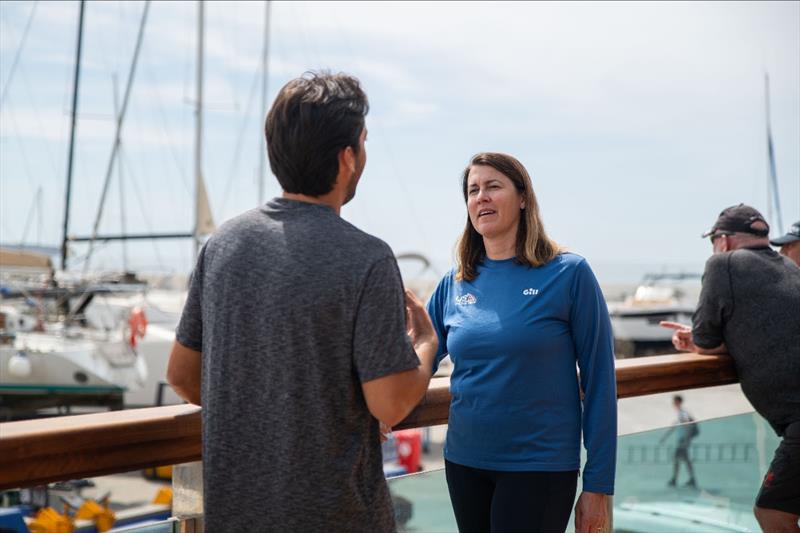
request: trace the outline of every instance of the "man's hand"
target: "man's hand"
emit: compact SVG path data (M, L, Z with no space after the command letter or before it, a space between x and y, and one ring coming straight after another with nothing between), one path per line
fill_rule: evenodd
M438 349L438 338L431 321L422 303L411 291L406 290L405 298L407 333L420 362L418 367L408 370L387 375L362 383L362 389L369 411L375 418L389 426L395 426L406 417L424 396L430 382L434 360Z
M609 533L608 498L606 494L587 492L583 491L579 497L575 507L575 533Z
M694 343L692 337L692 330L690 326L674 322L665 321L661 321L659 325L668 329L673 329L674 331L672 338L673 345L677 350L682 351L697 352L698 348Z

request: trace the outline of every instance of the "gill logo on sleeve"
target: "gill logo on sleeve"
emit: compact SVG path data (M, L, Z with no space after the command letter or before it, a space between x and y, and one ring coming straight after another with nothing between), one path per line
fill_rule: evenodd
M527 288L522 291L523 296L524 295L529 296L534 296L539 294L539 289L531 288Z

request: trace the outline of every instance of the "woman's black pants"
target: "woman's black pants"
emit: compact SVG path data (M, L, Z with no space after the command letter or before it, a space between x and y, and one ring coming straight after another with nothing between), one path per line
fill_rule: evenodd
M452 505L460 533L552 533L563 532L566 528L575 499L578 471L554 472L536 471L514 472L477 469L445 461L446 477Z

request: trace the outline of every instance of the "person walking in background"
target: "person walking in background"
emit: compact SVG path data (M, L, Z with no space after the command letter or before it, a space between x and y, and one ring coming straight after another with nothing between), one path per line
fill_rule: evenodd
M583 490L575 507L577 533L608 532L608 496L614 493L617 427L616 390L612 333L606 304L595 277L585 258L561 250L545 233L529 174L519 160L502 153L481 153L473 157L462 175L462 192L467 208L466 226L458 246L458 264L439 283L427 306L440 341L436 364L449 352L454 365L450 386L452 399L444 454L448 489L460 533L518 531L552 533L565 530L575 497L580 461L581 435L588 453L583 475ZM576 362L580 369L580 383L576 377Z
M797 532L800 515L800 311L800 266L769 248L769 226L757 210L743 204L723 209L711 230L703 235L710 238L714 252L706 264L699 301L691 326L662 321L663 326L674 330L672 341L676 349L704 354L731 354L743 392L758 413L767 420L782 440L762 484L754 511L761 527L768 532Z
M403 288L397 264L389 246L339 217L341 206L353 198L366 161L366 130L367 99L357 79L350 76L309 73L284 85L268 114L265 129L270 165L283 190L283 195L226 223L207 241L198 258L168 366L168 380L184 399L202 405L204 505L205 530L211 532L274 531L278 532L345 531L391 532L395 530L391 500L383 473L378 421L390 427L404 418L426 393L438 340L421 302Z
M699 434L699 429L690 414L682 407L683 403L683 399L679 394L673 397L673 405L677 412L677 419L673 426L665 432L659 442L660 445L666 440L673 431L677 431L677 438L673 461L673 474L668 483L669 486L676 486L679 470L680 463L684 462L690 477L685 486L693 488L697 487L693 465L690 454L690 449L691 441Z
M770 241L771 245L780 247L780 254L786 256L800 266L800 221L793 224L789 229L786 234Z

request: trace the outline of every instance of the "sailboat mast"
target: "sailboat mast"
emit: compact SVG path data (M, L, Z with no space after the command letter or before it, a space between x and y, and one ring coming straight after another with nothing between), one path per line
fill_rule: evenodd
M122 146L120 145L118 150L117 165L117 171L120 213L120 228L123 235L127 233L126 227L125 204L124 184L122 162ZM120 116L118 87L116 74L112 75L114 110L115 116ZM123 272L128 272L127 242L123 239L122 244L122 258Z
M150 0L145 0L132 61L124 94L120 109L117 109L116 78L114 78L114 93L116 128L114 141L105 176L97 212L93 225L89 247L84 265L84 274L88 272L90 262L94 248L94 243L98 233L113 172L115 160L121 148L121 133L130 98L139 58L150 4Z
M772 223L772 190L771 173L770 150L770 112L769 85L769 76L766 72L764 78L765 88L764 92L765 100L765 124L766 130L767 152L767 219L769 223Z
M268 71L269 33L269 25L271 2L267 0L265 4L264 33L264 40L262 54L262 83L261 106L262 113L266 113L267 99ZM264 202L264 192L266 176L265 171L265 155L266 149L264 127L264 123L262 120L261 125L261 133L259 136L259 162L258 185L258 201L261 206Z
M72 178L74 158L74 148L78 99L80 74L82 43L85 0L80 0L79 13L78 30L74 76L71 121L70 138L67 169L67 179L65 197L65 204L63 228L63 234L61 250L61 266L62 270L66 269L70 206Z
M198 37L197 60L196 101L195 117L196 121L195 137L195 185L196 189L194 243L195 258L199 253L200 245L200 210L199 199L202 186L202 125L203 83L204 37L204 4L203 0L198 0Z
M767 222L773 222L772 210L775 209L775 219L779 229L783 229L783 224L781 210L776 168L774 149L771 133L771 121L769 75L765 72L765 108L767 147L767 209Z

